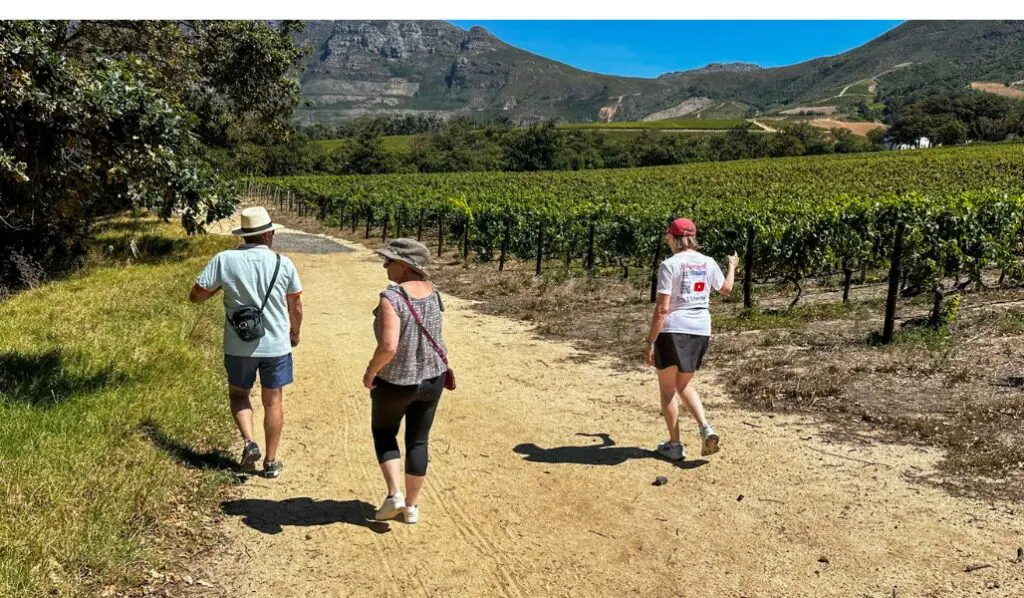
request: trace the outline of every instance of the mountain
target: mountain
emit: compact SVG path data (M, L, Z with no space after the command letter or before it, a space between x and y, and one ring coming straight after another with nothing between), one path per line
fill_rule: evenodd
M518 122L555 118L569 121L634 120L684 116L718 102L733 102L763 112L802 106L842 105L873 98L877 88L936 77L966 85L970 81L1016 81L1024 78L1024 21L919 21L906 23L857 48L841 54L779 68L763 68L748 63L710 64L703 68L666 74L656 79L620 77L588 72L509 46L479 26L466 31L443 21L311 21L296 40L311 47L301 79L303 94L314 105L299 112L305 122L328 122L375 114L434 113L444 115L506 116Z
M568 120L595 120L602 109L617 120L643 115L633 97L643 97L645 105L671 92L671 87L657 80L608 76L586 72L507 45L479 26L467 31L441 21L310 21L296 40L313 47L301 78L303 95L315 105L302 113L305 120L330 121L370 114L432 112L447 114L505 115L521 121L558 117Z
M766 109L839 96L844 88L862 82L880 85L919 76L954 75L964 81L1018 79L1024 74L1024 21L919 21L908 22L857 48L835 56L816 59L795 65L751 72L694 74L686 72L664 78L677 85L683 93L741 101Z
M701 68L664 74L658 78L662 78L675 75L688 74L705 74L723 72L747 72L751 71L762 70L763 67L756 64L741 62L735 62L731 63L711 63Z

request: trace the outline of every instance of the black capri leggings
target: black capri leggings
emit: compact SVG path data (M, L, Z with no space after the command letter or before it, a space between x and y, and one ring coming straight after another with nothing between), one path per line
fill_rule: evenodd
M426 474L428 459L428 436L443 389L445 376L441 376L423 381L418 385L407 386L391 384L379 378L375 379L376 388L371 390L372 408L371 426L377 458L380 463L401 457L397 438L402 418L406 419L405 441L406 449L406 473L421 476Z

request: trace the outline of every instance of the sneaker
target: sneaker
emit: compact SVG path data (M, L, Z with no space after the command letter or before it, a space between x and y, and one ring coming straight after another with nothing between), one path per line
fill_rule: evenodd
M283 462L280 460L276 460L269 462L264 462L263 476L267 478L277 478L283 469Z
M706 456L714 454L719 451L719 437L710 425L706 424L700 428L700 434L702 442L701 456Z
M673 461L677 461L685 459L685 451L682 444L673 444L669 441L666 441L657 445L656 452L666 458Z
M388 497L387 497L383 503L376 512L375 519L380 521L393 519L404 512L406 508L404 497L400 492Z
M255 442L250 440L245 442L245 444L240 462L240 470L242 471L255 472L255 465L262 456L258 444Z
M418 522L419 509L418 505L410 505L405 507L404 515L404 519L405 523L410 524L414 524Z

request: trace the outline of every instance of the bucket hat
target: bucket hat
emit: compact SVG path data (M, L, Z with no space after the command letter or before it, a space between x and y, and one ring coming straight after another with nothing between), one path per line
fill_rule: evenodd
M425 277L429 276L427 268L430 261L430 252L426 245L414 239L406 238L398 238L391 241L384 247L374 250L377 254L391 260L402 262L418 273Z

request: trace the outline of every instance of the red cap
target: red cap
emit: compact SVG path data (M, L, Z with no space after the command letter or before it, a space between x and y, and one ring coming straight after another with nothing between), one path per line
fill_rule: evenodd
M691 220L684 218L678 218L671 223L668 229L668 233L674 236L692 237L696 236L696 226Z

